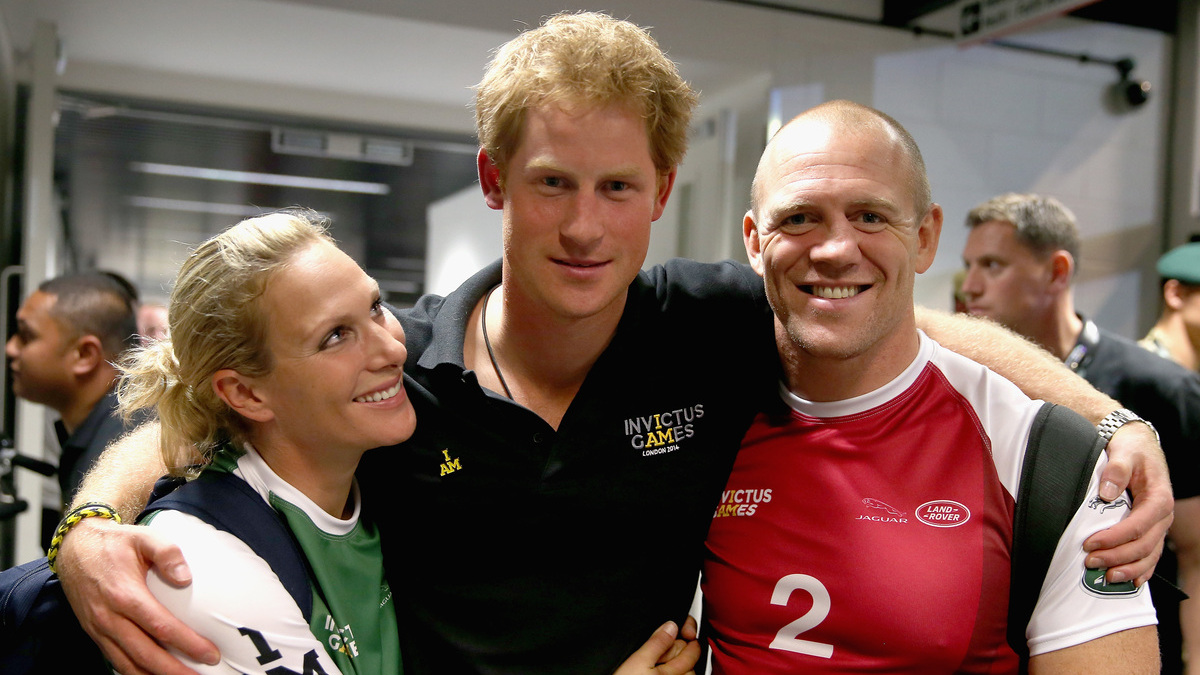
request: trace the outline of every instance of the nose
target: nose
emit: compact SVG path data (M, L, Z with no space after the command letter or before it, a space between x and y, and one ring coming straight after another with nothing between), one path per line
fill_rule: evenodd
M407 360L407 351L404 340L404 333L397 319L389 314L382 323L372 322L368 338L368 346L372 368L379 369L395 366L402 367Z
M572 206L560 228L560 237L564 246L568 251L583 252L591 249L603 238L605 231L603 220L602 206L594 191L578 190L572 202Z
M5 342L5 355L11 360L16 359L18 352L18 344L17 335L13 335Z
M981 275L977 267L970 265L966 265L966 273L963 279L961 288L963 295L969 299L973 299L979 297L983 291Z
M858 254L857 231L852 224L844 219L840 219L818 230L822 238L810 248L809 256L813 263L821 263L842 266L855 262Z

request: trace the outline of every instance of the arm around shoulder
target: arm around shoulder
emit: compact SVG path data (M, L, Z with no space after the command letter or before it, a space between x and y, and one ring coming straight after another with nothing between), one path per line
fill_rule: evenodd
M191 673L159 645L171 645L201 662L214 663L219 657L213 644L195 634L158 603L148 591L144 577L150 568L176 585L187 585L191 577L180 550L142 526L122 525L100 518L82 519L63 539L56 566L66 595L81 624L119 672L179 674ZM123 519L132 521L144 506L154 481L165 471L158 455L158 424L149 424L134 430L109 447L86 477L73 506L89 502L104 502L114 507Z
M1098 391L1085 380L1074 373L1050 353L1034 343L988 319L958 314L954 315L921 307L916 307L917 326L944 347L984 365L1014 383L1029 397L1063 405L1074 410L1095 424L1120 406L1115 400Z
M1110 502L1128 488L1134 499L1134 509L1130 519L1087 540L1086 549L1093 553L1088 566L1108 568L1111 581L1136 580L1139 584L1149 578L1161 553L1164 535L1172 520L1171 488L1165 460L1156 438L1144 425L1132 424L1120 428L1108 446L1109 462L1102 477L1100 496ZM958 315L917 307L916 316L919 327L944 347L982 364L1014 383L1029 397L1063 405L1074 410L1096 425L1120 405L1117 401L1098 391L1039 346L987 319Z
M155 481L167 472L159 451L159 425L155 420L144 424L124 435L109 445L86 475L71 506L92 502L100 502L113 506L124 520L132 521L144 507Z

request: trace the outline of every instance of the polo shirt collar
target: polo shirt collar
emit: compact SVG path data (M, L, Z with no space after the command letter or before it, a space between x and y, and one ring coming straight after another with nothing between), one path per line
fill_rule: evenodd
M94 405L81 425L72 433L68 433L61 419L55 422L55 431L62 448L72 447L87 448L95 437L104 421L109 417L115 415L118 403L117 395L114 387L103 398Z
M496 260L466 280L456 289L445 297L442 305L433 320L430 343L424 350L417 362L419 368L431 371L443 364L454 366L459 371L464 370L463 350L468 322L475 306L486 293L501 282L501 260Z

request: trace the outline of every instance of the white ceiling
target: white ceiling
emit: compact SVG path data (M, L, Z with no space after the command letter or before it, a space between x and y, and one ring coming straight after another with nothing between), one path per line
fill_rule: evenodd
M703 90L721 89L769 66L769 52L760 41L779 39L779 21L808 21L776 10L757 9L714 0L611 0L595 2L552 0L510 0L506 2L455 0L0 0L0 9L19 56L28 46L36 20L54 21L64 47L67 70L82 63L119 66L261 84L457 106L470 102L470 87L479 79L490 50L545 16L563 9L600 9L649 27L691 82ZM790 5L874 20L880 16L882 0L785 0ZM804 39L819 45L832 24L843 34L865 29L846 23L810 19L825 30L805 31Z
M465 100L470 86L477 81L489 47L506 39L503 33L284 2L260 0L3 0L3 11L18 50L26 47L36 18L55 22L70 69L72 61L103 63L197 75L451 104Z

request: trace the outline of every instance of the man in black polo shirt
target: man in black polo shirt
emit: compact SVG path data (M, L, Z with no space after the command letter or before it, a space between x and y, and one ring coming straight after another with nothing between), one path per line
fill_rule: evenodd
M57 474L63 502L70 504L87 468L99 457L105 446L125 430L121 420L115 415L116 397L113 387L118 373L112 364L127 349L136 344L134 301L127 288L109 273L89 272L59 276L41 283L16 312L17 328L4 347L12 373L14 394L26 400L44 405L60 414L54 426L62 449ZM49 514L50 533L58 515Z
M978 205L966 216L970 234L962 255L968 271L962 287L970 313L989 317L1041 345L1098 388L1156 426L1169 464L1175 499L1176 518L1168 536L1183 568L1177 572L1191 595L1200 594L1200 376L1139 347L1135 342L1098 328L1095 323L1076 313L1071 287L1081 244L1074 216L1057 198L1028 194L1005 194ZM1180 603L1170 588L1153 589L1159 620L1160 645L1164 673L1182 673L1180 613L1198 612L1193 620L1184 622L1183 642L1193 654L1200 650L1200 606L1192 607L1196 600ZM1159 565L1159 574L1173 581L1177 575L1176 556L1168 549Z

